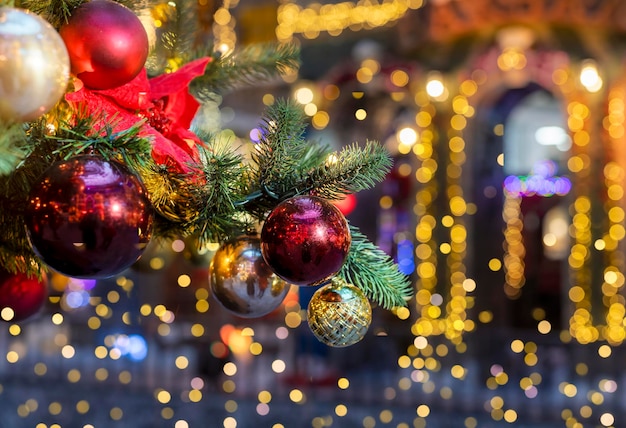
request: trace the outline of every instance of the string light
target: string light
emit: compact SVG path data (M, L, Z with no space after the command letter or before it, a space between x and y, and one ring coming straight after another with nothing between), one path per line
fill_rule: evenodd
M368 0L360 0L356 2L343 1L335 4L324 4L314 3L307 7L303 7L293 2L288 2L279 6L277 16L278 24L275 31L278 40L282 42L290 42L295 34L302 34L305 38L312 39L317 37L322 33L327 33L333 36L338 36L346 29L356 30L377 28L393 22L403 17L408 10L421 8L425 0L393 0L380 2Z

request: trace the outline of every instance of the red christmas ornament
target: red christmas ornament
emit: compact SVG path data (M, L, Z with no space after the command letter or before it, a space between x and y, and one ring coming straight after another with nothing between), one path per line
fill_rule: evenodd
M108 89L120 86L132 80L143 68L149 52L149 46L147 33L141 22L132 10L114 1L108 0L93 0L83 4L73 12L68 22L60 28L59 32L66 45L69 54L72 72L88 87L96 89Z
M321 198L313 196L297 196L281 203L270 213L263 226L261 234L261 251L266 262L278 276L291 283L299 285L318 285L329 279L341 269L350 248L351 237L347 221L340 211L331 203Z
M36 277L27 275L23 273L14 274L1 270L0 273L0 318L5 321L16 322L24 320L38 313L43 306L48 295L47 284L47 280L45 275L41 281ZM5 311L9 307L12 311Z
M49 267L69 277L84 278L102 278L112 276L131 266L142 254L150 239L153 216L152 209L143 184L120 163L106 161L94 155L85 155L55 163L45 171L39 183L33 186L25 216L26 225L33 250Z

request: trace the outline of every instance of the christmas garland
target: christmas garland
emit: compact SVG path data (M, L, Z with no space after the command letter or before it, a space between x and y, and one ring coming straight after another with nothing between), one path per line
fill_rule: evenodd
M12 61L12 75L26 73L35 86L20 78L1 95L10 102L0 105L3 135L0 139L0 226L4 231L0 247L0 264L8 273L43 278L48 269L76 278L101 278L113 276L134 265L151 239L194 237L199 247L213 241L221 244L210 268L211 288L223 306L241 316L261 316L280 304L289 283L301 286L323 285L316 293L317 309L308 315L313 332L322 340L325 335L317 321L320 305L347 324L339 337L326 337L326 344L344 347L361 339L371 318L368 298L386 309L403 306L412 295L411 284L389 257L348 222L331 201L371 188L384 179L391 166L391 158L378 143L353 144L337 152L305 139L306 118L298 105L281 100L268 107L260 123L261 139L249 159L232 146L191 127L201 103L218 92L267 78L296 66L297 49L292 46L264 46L226 55L193 53L170 72L149 78L146 66L150 47L143 26L132 10L110 0L95 0L88 2L28 2L31 10L1 7L0 35L23 48L17 53L0 38L0 52ZM53 54L45 68L25 68L47 52ZM124 49L110 42L112 31L127 43ZM32 33L10 30L25 24L40 28ZM23 314L13 302L14 319ZM238 269L225 260L239 259ZM10 77L6 71L0 78L6 83ZM255 274L236 270L247 268Z

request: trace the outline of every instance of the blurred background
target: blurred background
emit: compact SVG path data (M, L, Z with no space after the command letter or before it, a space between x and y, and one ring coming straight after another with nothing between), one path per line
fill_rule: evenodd
M348 348L333 348L319 342L308 329L305 312L315 287L292 287L279 308L260 319L241 318L223 309L210 294L208 267L218 245L199 249L185 239L151 245L135 265L118 277L93 282L51 275L49 301L38 316L19 324L7 323L0 328L0 427L178 427L365 427L617 427L626 425L623 341L626 337L624 192L626 156L625 112L626 4L618 0L443 0L275 1L199 0L197 17L202 24L197 43L213 43L221 52L267 42L291 42L301 46L301 69L261 85L235 90L204 106L195 121L247 150L259 135L258 125L265 107L281 97L299 101L310 120L306 137L334 147L375 140L384 144L394 158L394 168L382 184L339 203L343 214L395 260L414 285L415 295L406 308L374 309L370 329L362 341Z

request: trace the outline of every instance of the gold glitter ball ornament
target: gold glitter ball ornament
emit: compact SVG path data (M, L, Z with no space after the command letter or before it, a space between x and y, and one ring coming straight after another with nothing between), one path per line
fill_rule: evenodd
M371 306L365 294L357 287L342 280L335 278L332 282L318 289L313 295L309 303L307 313L309 327L319 341L329 346L336 347L346 347L354 344L363 339L371 324L372 314Z

